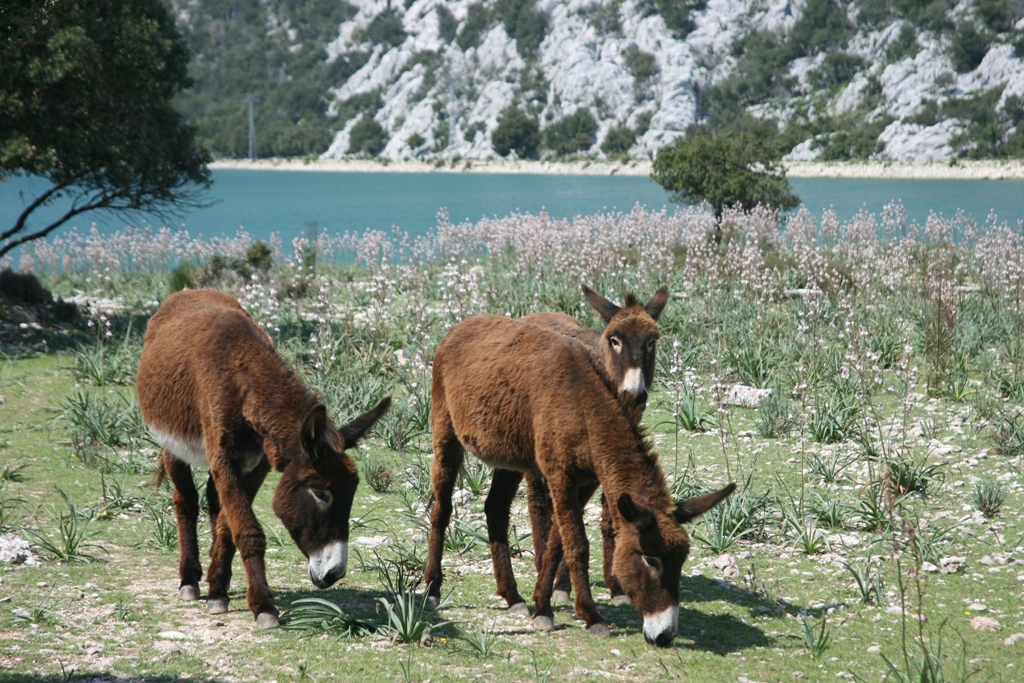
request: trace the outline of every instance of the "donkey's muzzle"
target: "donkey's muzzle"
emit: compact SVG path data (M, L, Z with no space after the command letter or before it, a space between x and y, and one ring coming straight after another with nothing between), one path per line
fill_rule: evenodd
M318 551L311 552L309 556L308 571L310 578L314 585L322 589L332 585L346 574L347 564L347 543L342 540L328 544Z

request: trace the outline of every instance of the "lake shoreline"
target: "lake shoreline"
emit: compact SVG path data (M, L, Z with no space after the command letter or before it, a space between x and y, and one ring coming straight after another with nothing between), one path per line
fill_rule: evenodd
M268 158L255 161L224 159L211 162L210 168L216 170L268 170L371 173L377 172L406 173L465 173L598 176L649 176L652 162L640 160L621 162L590 160L575 162L560 162L492 159L488 160L460 160L455 162L391 161L364 159L334 160L280 158ZM788 177L799 178L987 180L1024 180L1024 162L1019 160L1005 161L986 160L982 161L958 160L954 165L944 162L898 162L878 161L856 162L789 162L785 164Z

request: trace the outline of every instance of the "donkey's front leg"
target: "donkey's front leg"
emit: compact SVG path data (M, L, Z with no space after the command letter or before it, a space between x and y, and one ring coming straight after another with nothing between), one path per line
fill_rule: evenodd
M252 500L269 470L269 464L264 460L252 471L243 475L231 463L223 463L216 467L211 464L211 474L216 485L223 516L231 534L218 533L216 541L225 552L217 557L222 569L225 557L229 565L231 555L228 546L236 547L241 557L248 584L247 596L248 606L255 616L259 629L277 627L279 613L266 578L265 561L266 540L261 526L252 511ZM219 529L223 529L221 520L217 520ZM211 573L215 570L211 563ZM211 596L214 588L211 584Z
M589 544L583 522L582 507L597 488L597 483L577 487L572 485L568 476L548 479L554 509L555 527L552 542L558 539L564 548L565 558L576 594L575 614L585 621L588 633L598 637L608 637L610 632L596 606L589 586ZM548 558L555 559L550 549L545 558L545 579L550 590L556 568L548 565Z

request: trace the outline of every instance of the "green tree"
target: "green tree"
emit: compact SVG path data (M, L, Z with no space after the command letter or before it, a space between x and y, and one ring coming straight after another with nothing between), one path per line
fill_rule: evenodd
M501 156L506 156L514 150L519 158L535 158L541 140L538 123L516 107L512 106L504 111L498 121L498 125L492 134L492 148Z
M544 142L548 149L560 156L566 156L589 149L594 143L598 126L597 122L592 113L584 107L580 107L572 114L565 117L546 128L544 132Z
M652 179L670 192L672 201L690 203L707 202L712 208L716 217L720 219L725 208L737 205L748 210L760 204L785 210L795 208L801 200L791 192L777 150L765 141L744 133L715 135L698 126L692 127L685 138L679 139L658 151L651 174Z
M365 154L372 157L377 156L383 148L386 142L386 135L382 126L370 116L365 116L350 129L348 154Z
M172 99L191 84L187 75L188 53L163 0L4 0L0 15L0 181L17 174L41 176L51 185L29 202L12 227L0 226L0 256L29 241L42 238L76 216L90 211L167 213L199 203L201 194L209 185L208 154L195 143L195 132L172 106ZM60 198L70 199L70 209L44 226L33 221L34 212Z

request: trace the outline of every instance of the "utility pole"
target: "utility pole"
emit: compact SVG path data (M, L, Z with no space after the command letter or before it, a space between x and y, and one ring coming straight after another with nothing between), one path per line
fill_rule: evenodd
M248 134L248 156L250 161L255 161L255 131L254 108L254 104L259 101L252 96L249 96L246 100L248 104L248 121L249 125Z

